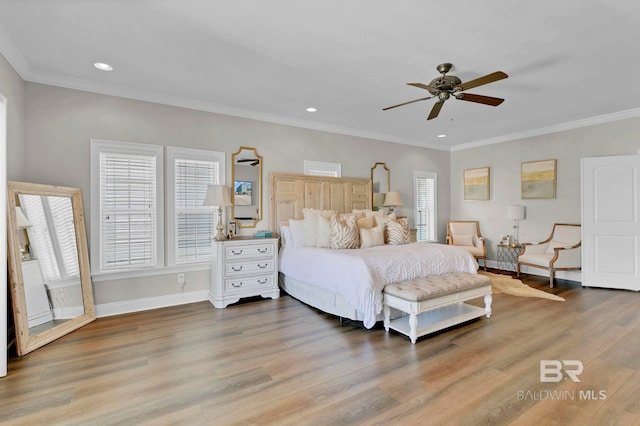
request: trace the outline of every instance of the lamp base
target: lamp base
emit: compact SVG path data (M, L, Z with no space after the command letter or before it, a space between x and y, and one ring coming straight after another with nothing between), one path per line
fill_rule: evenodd
M217 231L217 233L214 238L214 239L218 241L225 240L227 239L226 235L224 235L224 226L222 220L222 209L220 206L218 209L218 223L216 227Z

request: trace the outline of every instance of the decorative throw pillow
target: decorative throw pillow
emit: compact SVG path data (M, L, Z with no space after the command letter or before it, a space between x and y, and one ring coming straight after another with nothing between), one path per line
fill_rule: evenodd
M327 218L322 214L318 214L317 240L316 247L323 248L329 248L330 242L331 218L333 215Z
M319 223L319 216L322 216L327 219L330 219L334 211L328 210L319 210L308 208L303 209L304 225L304 246L314 247L318 247ZM321 243L326 243L326 247L328 247L328 233L325 232L321 238ZM326 231L328 227L323 225L323 231Z
M290 230L292 246L297 247L305 247L304 230L304 221L301 219L289 219L289 230Z
M370 229L377 225L374 216L366 216L357 220L357 224L358 228L363 229Z
M385 226L383 222L370 229L359 228L361 248L367 248L377 246L384 245L384 230Z
M329 248L334 249L356 249L360 247L359 230L357 224L356 218L354 215L350 215L344 218L340 215L334 214L331 219L331 227Z
M473 246L473 234L460 234L456 235L453 235L453 245L460 246Z
M397 245L411 243L411 235L410 230L408 226L408 218L404 217L393 221L389 215L385 223L384 236L385 244Z

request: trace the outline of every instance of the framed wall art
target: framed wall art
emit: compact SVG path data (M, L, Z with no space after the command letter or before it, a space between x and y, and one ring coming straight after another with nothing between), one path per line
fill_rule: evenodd
M521 199L551 199L556 198L556 159L546 160L521 163Z
M464 169L464 200L490 200L490 167L482 167L484 168Z

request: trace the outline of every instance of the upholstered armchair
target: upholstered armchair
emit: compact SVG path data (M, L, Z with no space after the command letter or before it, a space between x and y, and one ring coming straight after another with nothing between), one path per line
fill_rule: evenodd
M549 271L550 283L550 287L553 288L554 284L555 271L572 270L581 270L581 224L561 224L555 223L550 236L544 241L537 243L523 243L522 248L518 256L517 269L517 277L520 273L521 265L545 269Z
M487 271L486 258L486 250L485 241L480 233L478 221L449 221L447 227L447 244L458 246L467 250L478 260L483 259L484 263L484 270Z

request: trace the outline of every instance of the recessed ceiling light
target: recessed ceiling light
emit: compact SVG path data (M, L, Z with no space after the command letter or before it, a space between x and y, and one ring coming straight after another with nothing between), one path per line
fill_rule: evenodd
M310 107L306 108L306 111L310 113L314 113L318 111L318 109L314 107Z
M109 71L113 70L113 67L107 63L97 62L93 64L95 68L96 68L103 71Z
M445 134L440 134L436 136L439 138L444 138L448 136Z

